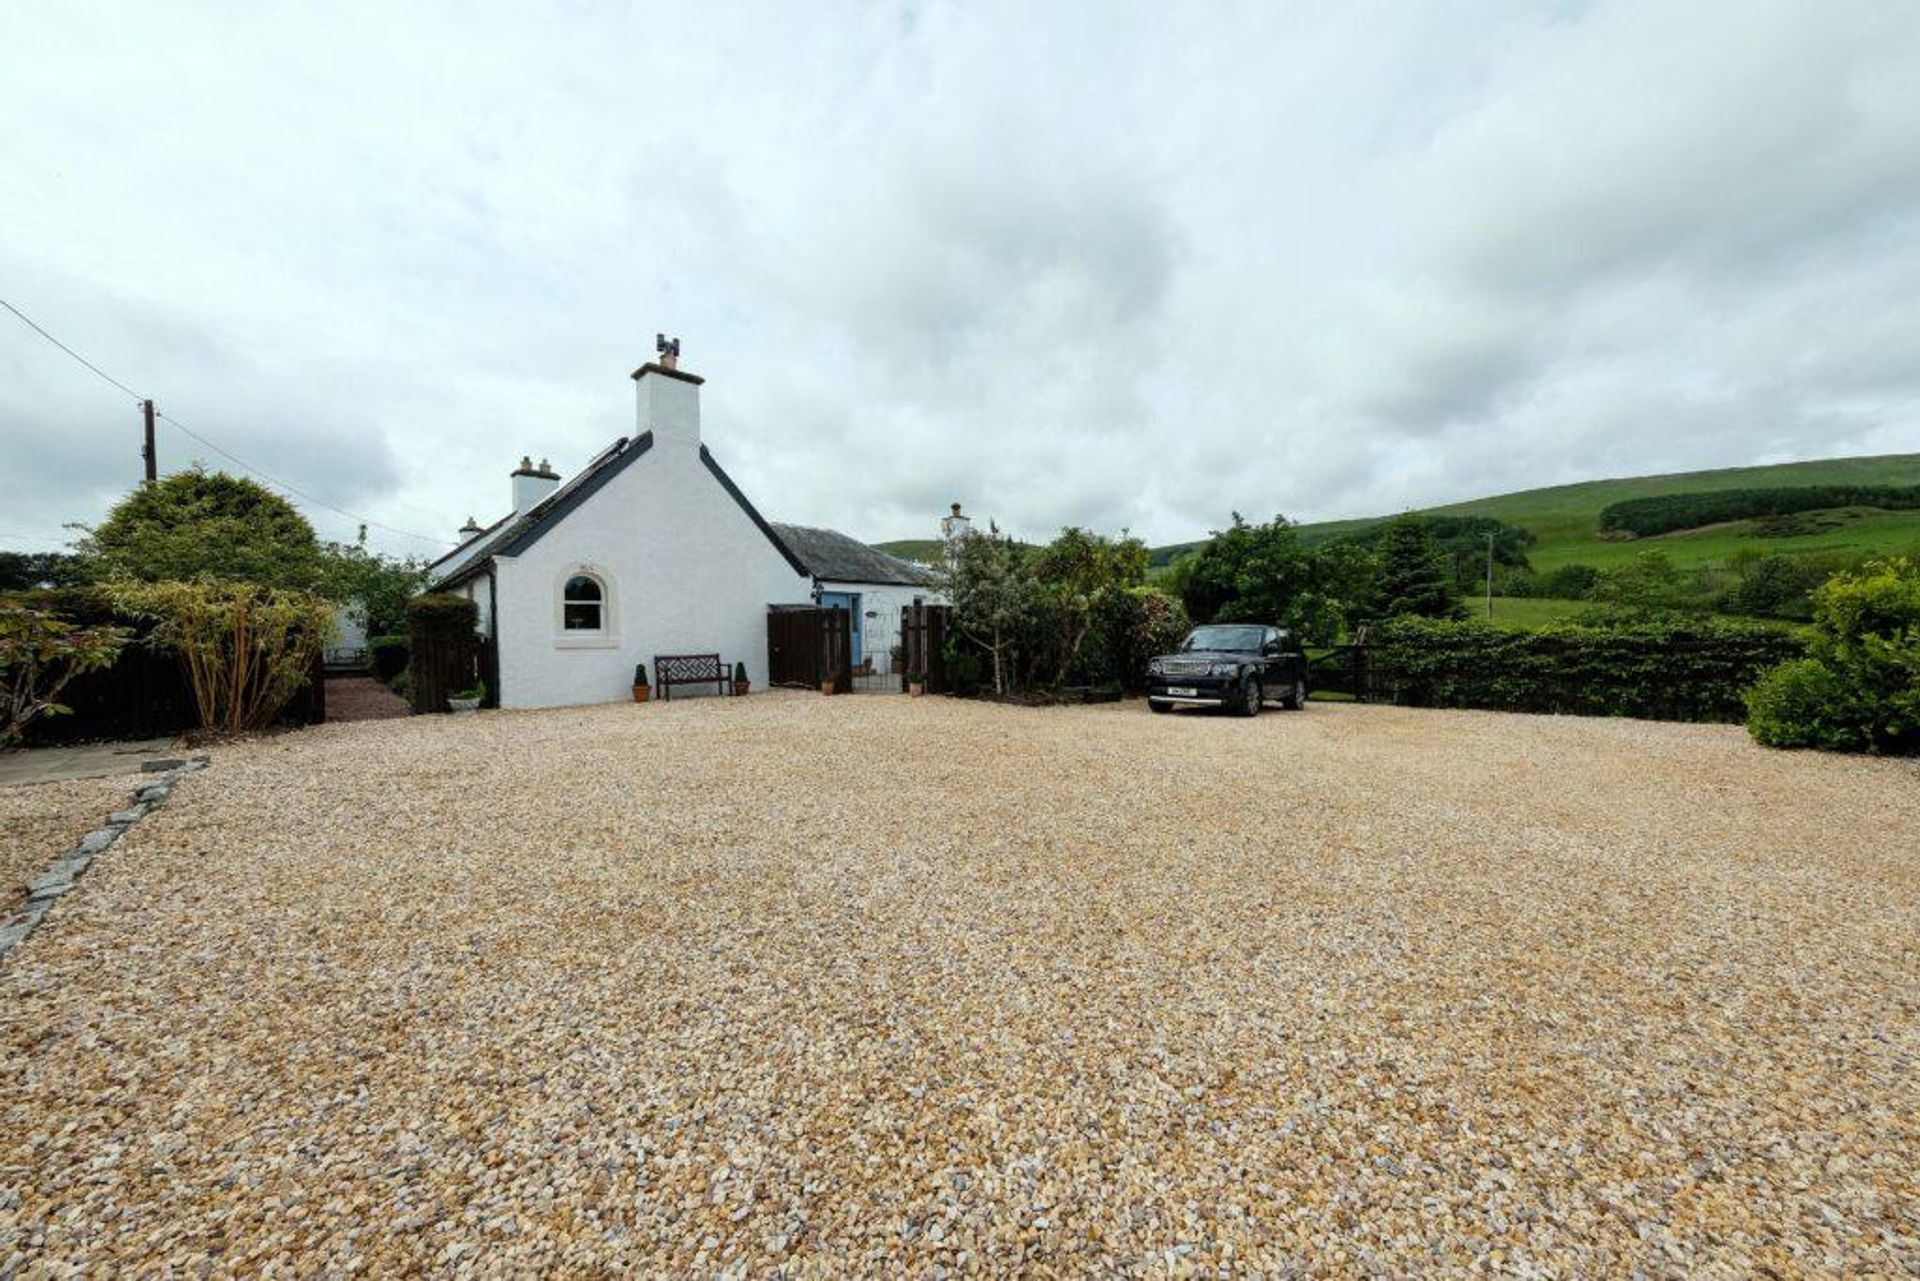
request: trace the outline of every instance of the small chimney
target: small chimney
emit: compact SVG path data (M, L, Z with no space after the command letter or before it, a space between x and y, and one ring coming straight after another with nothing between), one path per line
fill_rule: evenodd
M558 488L560 479L544 458L536 468L529 455L524 455L516 469L511 473L513 509L516 515L526 513Z
M658 334L656 340L656 361L645 363L631 375L637 384L637 413L636 434L651 432L656 445L683 444L698 449L700 442L699 388L705 380L699 376L679 369L680 339Z
M950 513L940 521L942 538L949 543L954 543L970 532L971 526L970 518L964 515L960 502L953 502L950 507Z
M464 525L458 530L461 540L464 541L483 532L482 528L470 514Z

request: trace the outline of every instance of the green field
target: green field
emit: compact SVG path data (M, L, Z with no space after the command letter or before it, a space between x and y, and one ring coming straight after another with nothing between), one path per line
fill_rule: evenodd
M1920 485L1920 454L1836 459L1586 482L1527 491L1422 509L1425 513L1488 516L1531 530L1540 541L1527 554L1536 570L1545 571L1573 562L1603 567L1627 561L1643 550L1662 549L1681 567L1723 565L1734 552L1748 547L1763 553L1829 551L1850 553L1920 551L1920 512L1843 507L1829 513L1839 527L1796 537L1764 537L1753 533L1753 522L1745 521L1640 539L1598 535L1596 518L1603 507L1625 499L1692 491L1830 484ZM1313 543L1373 524L1383 516L1302 525L1302 534ZM1166 560L1185 544L1155 549L1155 561Z
M1530 630L1549 623L1567 621L1592 608L1591 604L1584 601L1495 596L1493 600L1493 612L1489 620L1486 597L1474 597L1465 601L1468 618L1475 621L1490 621L1496 626L1517 630Z

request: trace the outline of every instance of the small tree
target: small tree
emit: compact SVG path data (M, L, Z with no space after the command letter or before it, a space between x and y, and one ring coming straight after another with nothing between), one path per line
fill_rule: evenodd
M1448 619L1462 618L1465 614L1454 587L1452 574L1433 534L1431 525L1410 514L1386 523L1376 545L1379 569L1374 599L1374 614L1381 619L1406 616Z
M312 527L290 503L252 480L197 469L172 475L134 490L74 546L92 578L102 581L182 581L204 576L296 589L315 588L324 578L319 546Z
M0 605L0 747L12 746L22 737L28 724L39 717L66 714L72 710L57 700L73 677L109 666L115 661L128 636L126 629L109 626L74 626L42 611Z
M1005 694L1013 667L1013 657L1025 633L1032 627L1042 604L1038 587L1026 570L1024 549L993 526L985 533L973 531L960 538L952 548L942 585L953 607L953 626L989 654L995 694Z
M1645 615L1696 610L1700 604L1688 594L1685 576L1666 553L1655 550L1641 551L1628 563L1601 570L1588 598L1598 604L1627 615Z
M184 663L203 727L216 734L229 735L261 730L271 725L311 673L331 626L332 604L314 593L276 589L249 583L204 579L188 582L118 582L108 588L116 604L128 613L154 621L149 643L175 651Z
M350 607L371 637L397 634L406 630L406 602L424 587L428 578L426 564L415 558L392 558L368 551L363 545L328 542L321 547L321 593Z
M1218 531L1198 551L1177 559L1166 580L1169 587L1178 591L1195 623L1244 621L1279 624L1313 640L1331 640L1351 603L1330 590L1337 578L1344 590L1348 566L1369 563L1365 551L1346 549L1318 552L1305 546L1294 524L1281 515L1266 524L1250 525L1236 512L1228 529Z
M1068 527L1059 537L1035 553L1028 563L1041 594L1053 611L1056 646L1055 685L1064 684L1100 611L1107 603L1144 582L1148 553L1142 540L1126 536L1111 540L1077 527Z

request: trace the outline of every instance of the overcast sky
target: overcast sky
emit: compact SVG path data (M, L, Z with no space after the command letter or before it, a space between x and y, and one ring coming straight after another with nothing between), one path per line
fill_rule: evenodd
M1073 523L1173 542L1244 514L1308 519L1375 513L1582 478L1920 448L1920 8L1906 0L1601 3L1054 4L394 5L7 2L0 6L0 295L203 436L336 507L435 538L505 509L511 465L528 452L569 473L634 422L632 372L663 328L684 340L683 366L704 375L705 440L765 514L878 539L929 536L950 499L1029 537ZM138 414L131 402L0 312L0 548L55 547L138 480ZM162 423L163 466L225 461ZM302 500L323 537L351 537L354 521ZM431 553L432 545L375 529L379 548Z

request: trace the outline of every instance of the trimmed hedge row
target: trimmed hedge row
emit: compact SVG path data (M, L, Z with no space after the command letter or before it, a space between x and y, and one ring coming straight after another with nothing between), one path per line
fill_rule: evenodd
M1608 505L1598 513L1599 530L1649 536L1728 521L1785 515L1838 507L1864 506L1898 510L1920 508L1920 485L1824 485L1816 486L1733 489L1718 491L1694 491L1625 500Z
M1805 640L1792 632L1760 626L1687 620L1600 626L1563 624L1532 631L1507 631L1479 623L1402 618L1375 627L1366 653L1368 694L1404 705L1739 723L1746 718L1745 694L1768 669L1806 654Z

